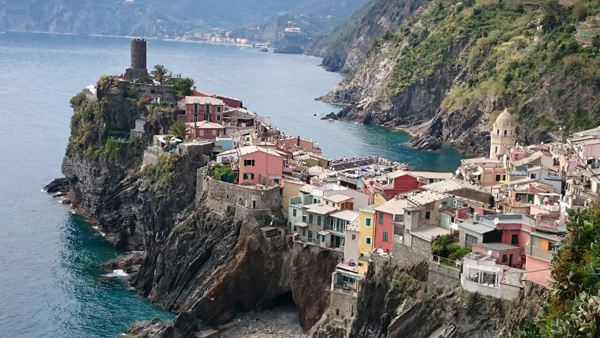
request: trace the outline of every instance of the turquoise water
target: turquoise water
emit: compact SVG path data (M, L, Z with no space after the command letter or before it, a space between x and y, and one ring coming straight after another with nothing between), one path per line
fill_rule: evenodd
M84 221L71 214L69 209L39 190L60 174L60 166L68 138L71 112L68 102L73 95L105 74L120 74L128 67L128 39L6 33L0 36L0 192L3 198L0 209L0 337L112 337L122 332L132 321L153 319L156 315L168 320L173 314L162 311L136 295L122 279L103 277L96 265L119 254ZM338 108L312 100L326 92L341 80L341 75L326 72L317 66L321 60L312 57L259 53L254 49L231 46L155 41L148 41L149 65L161 63L174 72L195 78L199 88L242 98L247 106L263 115L270 116L283 131L315 139L330 157L379 154L391 159L410 162L413 168L433 170L454 170L461 155L447 148L439 154L415 151L407 147L408 135L383 128L343 122L322 121L312 114L324 115Z

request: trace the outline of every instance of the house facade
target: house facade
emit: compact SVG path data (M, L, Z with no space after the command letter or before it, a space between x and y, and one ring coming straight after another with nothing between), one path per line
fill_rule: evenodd
M282 183L284 160L277 152L267 149L255 146L247 146L239 148L239 184L246 185L254 185L258 184L269 185L281 185Z
M225 105L223 101L212 97L186 96L184 100L185 104L185 122L188 123L202 121L206 121L223 125L222 124Z

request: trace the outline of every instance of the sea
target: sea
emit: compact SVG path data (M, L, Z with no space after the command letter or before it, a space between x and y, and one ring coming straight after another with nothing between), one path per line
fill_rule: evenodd
M106 273L98 268L99 264L122 253L111 246L98 231L55 198L41 191L42 187L61 174L61 163L68 140L71 109L68 102L70 98L103 75L124 73L129 64L129 38L22 33L0 33L0 186L0 337L116 337L134 321L149 320L158 317L166 321L174 319L174 314L156 307L129 287L121 272ZM380 155L393 160L410 163L411 169L450 171L458 166L462 155L447 146L437 153L412 150L406 142L411 138L406 133L385 128L338 121L324 121L319 118L341 107L314 101L343 79L339 74L327 72L319 67L320 59L308 56L261 53L251 47L170 41L148 40L148 65L163 64L174 73L194 78L198 88L215 93L242 98L245 106L271 119L284 132L312 139L319 143L325 155L331 158L372 155Z

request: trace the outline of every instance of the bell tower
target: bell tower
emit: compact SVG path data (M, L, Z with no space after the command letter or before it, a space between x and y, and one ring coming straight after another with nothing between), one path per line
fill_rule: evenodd
M515 121L512 115L511 115L506 108L498 117L493 125L491 132L490 153L490 159L498 159L509 152L510 148L514 146L516 142L516 128Z

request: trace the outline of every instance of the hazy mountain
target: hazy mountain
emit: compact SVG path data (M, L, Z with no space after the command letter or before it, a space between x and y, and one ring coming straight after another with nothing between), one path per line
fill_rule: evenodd
M361 0L248 0L130 0L126 1L112 0L102 1L80 0L5 0L0 2L0 30L15 31L38 31L83 34L132 35L159 36L179 34L195 30L208 30L216 27L230 29L262 24L284 14L295 16L310 16L321 17L325 20L336 18L347 18L365 1Z

